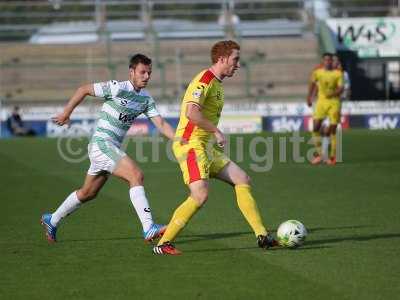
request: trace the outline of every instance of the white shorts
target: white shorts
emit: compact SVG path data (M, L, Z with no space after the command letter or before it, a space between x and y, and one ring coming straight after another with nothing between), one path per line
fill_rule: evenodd
M113 173L118 163L126 154L122 150L112 143L107 141L98 141L92 141L88 146L88 153L91 164L87 172L88 175L97 175L105 171L109 173Z

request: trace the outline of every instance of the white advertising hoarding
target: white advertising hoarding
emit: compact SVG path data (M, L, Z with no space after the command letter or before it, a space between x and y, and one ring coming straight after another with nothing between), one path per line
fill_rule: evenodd
M313 109L307 106L305 102L279 103L280 102L265 103L241 103L233 104L229 103L225 104L222 114L223 118L230 116L234 117L245 116L256 117L261 116L308 116L312 114ZM342 113L351 115L372 114L387 114L400 113L400 101L345 101L342 105ZM21 106L21 114L24 120L49 120L58 113L61 112L63 107L59 105L32 105L30 106ZM101 105L80 105L73 113L71 117L72 120L92 119L96 119L101 108ZM179 116L180 105L176 104L159 104L157 107L162 116L175 118ZM0 114L1 120L5 121L12 110L12 106L2 107Z
M400 56L400 17L381 17L379 18L336 18L328 19L326 22L332 33L337 49L342 50L351 50L357 52L359 57L396 57Z
M222 117L218 125L221 131L227 134L255 133L258 133L262 131L262 116L226 116Z

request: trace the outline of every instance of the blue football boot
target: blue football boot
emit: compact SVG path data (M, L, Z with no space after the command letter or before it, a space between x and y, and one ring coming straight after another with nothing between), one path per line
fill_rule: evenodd
M150 229L145 232L144 230L143 233L143 237L144 235L145 242L152 242L153 240L162 236L166 230L167 226L166 225L156 224L154 222L150 228Z
M53 226L50 221L52 216L51 214L43 214L41 218L41 223L44 228L47 239L49 243L53 243L56 242L56 237L57 227Z

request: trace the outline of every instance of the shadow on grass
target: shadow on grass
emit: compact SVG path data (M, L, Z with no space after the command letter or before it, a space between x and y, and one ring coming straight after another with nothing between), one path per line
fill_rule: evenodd
M307 241L307 245L321 245L339 243L347 241L361 241L359 242L365 241L383 239L387 239L400 238L400 233L394 233L392 234L378 234L360 235L354 236L340 237L317 240L315 240Z
M78 239L67 239L57 240L57 243L62 243L81 242L88 242L107 241L115 241L134 240L142 240L143 242L143 238L137 237L128 236L126 237L118 237L100 238L96 238Z
M189 235L189 234L178 236L178 240L179 244L181 244L193 242L197 242L211 240L215 240L229 238L244 235L253 235L253 232L247 231L242 232L219 233L203 234L193 234ZM58 243L67 242L83 242L87 241L91 242L96 241L108 241L131 240L143 240L143 237L133 236L127 237L119 237L99 238L77 239L65 239L58 241Z
M208 252L219 252L246 251L260 251L266 253L270 253L278 251L301 251L314 250L330 248L329 246L308 246L292 249L280 247L272 248L267 250L261 249L256 246L248 246L246 247L236 247L214 248L204 249L188 250L184 250L184 253Z
M400 238L400 233L395 233L393 234L375 234L343 237L332 238L326 239L306 241L305 245L301 247L292 249L280 247L265 250L265 252L286 251L303 251L318 250L330 248L329 244L333 244L348 241L365 241L383 239L387 239ZM187 250L184 252L211 252L232 251L255 250L259 250L256 246L236 247L219 248L207 249Z
M190 235L182 236L182 238L186 238L184 240L180 240L179 243L180 244L195 242L210 240L216 240L223 239L240 236L245 235L253 235L253 233L249 231L245 231L243 232L239 232L221 233L201 234Z
M204 234L186 235L180 237L186 238L178 243L182 244L191 242L195 242L209 240L215 240L228 238L240 236L245 235L250 235L254 236L254 233L250 231L245 231L241 232L237 232L219 233ZM346 226L324 227L316 227L308 229L309 234L315 232L341 229L342 230L349 229L366 228L373 227L368 225L353 225L351 226ZM270 231L273 233L276 233L276 229Z
M310 240L306 241L305 245L301 247L293 249L284 248L280 247L269 249L266 252L283 251L302 251L317 250L331 248L333 244L348 241L365 241L381 239L387 239L400 238L400 233L395 233L391 234L374 234L339 237L315 240ZM253 232L233 232L231 233L219 233L209 234L191 235L189 239L177 242L180 244L203 241L223 239L233 237L244 235L253 235ZM237 247L217 248L209 249L187 250L184 252L190 252L233 251L254 250L258 250L257 246L248 246L246 247ZM356 225L352 226L321 227L310 228L309 233L321 231L337 230L338 229L344 230L348 229L369 228L374 227L367 225Z
M281 250L298 251L303 251L329 248L333 246L328 246L326 245L350 241L365 241L381 239L387 239L400 238L400 233L394 233L390 234L377 234L359 235L313 240L307 240L304 246L295 249L277 248L270 249L267 251L277 251ZM247 236L245 235L253 236L253 232L249 231L243 231L241 232L233 232L217 233L203 234L185 235L181 236L181 239L178 239L177 244L183 244L197 242L218 240L232 238L240 236ZM84 242L109 241L139 240L143 240L142 237L132 236L128 236L124 237L95 238L83 239L63 239L57 243ZM309 234L320 231L352 229L374 227L367 225L357 225L353 226L320 227L309 228ZM254 246L240 247L235 247L207 249L188 250L185 252L196 252L219 251L239 251L257 249L254 239Z
M349 226L344 226L326 227L315 227L307 228L308 232L311 233L321 231L335 230L339 229L343 230L350 229L369 228L371 228L375 226L367 225L347 225Z

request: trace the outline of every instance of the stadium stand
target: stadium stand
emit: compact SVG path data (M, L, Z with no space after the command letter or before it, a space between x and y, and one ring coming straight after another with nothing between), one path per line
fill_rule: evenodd
M196 40L184 41L171 40L161 42L157 50L145 41L125 42L114 42L110 45L100 43L75 45L34 45L26 43L22 44L1 44L2 60L1 77L0 82L2 89L1 93L4 98L15 101L32 101L65 100L77 85L87 82L106 80L110 78L124 79L127 71L127 63L129 55L139 52L143 52L150 55L156 59L153 75L153 79L149 89L159 98L170 101L176 100L187 83L186 78L191 78L198 69L209 64L209 47L215 40ZM227 97L240 100L259 99L278 99L289 100L305 96L308 77L304 77L317 59L317 41L311 36L305 39L296 37L288 38L248 39L241 41L244 53L242 70L237 77L232 78L226 85ZM154 52L163 53L157 56Z
M64 101L80 83L125 78L128 57L135 52L145 52L155 60L152 84L148 87L154 96L164 101L176 102L195 71L209 63L209 47L216 40L224 36L239 39L243 49L242 70L239 75L226 82L226 94L231 100L246 101L302 101L306 95L309 70L319 61L319 42L312 31L314 22L324 15L340 17L365 15L370 16L399 15L399 6L388 0L366 1L351 0L313 1L306 0L230 1L191 0L173 1L90 1L6 1L0 3L0 67L0 96L5 103L10 102ZM66 42L80 31L94 33L94 39L75 44L33 44L44 38L56 37ZM207 36L202 36L195 30L196 24ZM171 38L184 33L180 39ZM123 32L124 25L129 32ZM137 19L136 23L128 20Z

